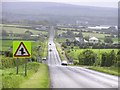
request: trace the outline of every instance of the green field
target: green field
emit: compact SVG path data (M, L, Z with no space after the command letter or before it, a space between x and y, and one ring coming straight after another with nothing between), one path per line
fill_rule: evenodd
M56 43L56 48L58 52L61 59L61 60L65 60L65 58L63 54L61 53L63 52L61 47L59 43L56 42L55 45Z
M47 34L47 32L45 31L41 31L28 29L21 28L11 27L2 27L2 29L7 31L7 33L14 32L12 33L22 34L26 33L24 32L28 30L34 34L41 34L39 33L43 34Z
M110 36L110 34L103 34L92 32L82 32L83 36L84 37L88 36L93 37L95 37L99 39L100 39L103 43L104 41L105 36ZM60 35L58 34L66 33L68 31L62 30L57 30L57 34ZM118 38L113 38L113 40L114 42L118 41ZM75 34L79 34L79 32L74 31L73 33ZM60 40L59 38L60 43L62 40L60 42Z
M2 47L0 44L0 52L1 50L2 48L2 51L6 51L9 50L12 45L13 45L13 40L0 40L1 43L2 41ZM30 41L32 42L32 46L33 48L39 45L39 41ZM18 40L14 40L14 41L18 41ZM23 41L21 40L19 40L19 41Z
M105 36L110 36L110 34L105 34L93 33L87 32L83 32L83 35L84 37L87 36L95 37L99 39L105 38Z
M103 34L92 32L82 32L82 33L84 37L87 36L95 37L100 38L105 38L105 36L110 36L110 34ZM57 30L57 34L67 33L66 32L68 31L61 30ZM74 33L79 34L79 32L74 31Z
M22 27L26 25L22 25L14 24L0 24L0 26L4 27L7 26L13 27L20 26Z
M67 33L66 32L68 31L58 30L57 29L57 34Z
M67 38L56 38L58 39L54 39L59 43L67 42L66 41Z
M75 60L79 60L78 59L79 54L83 52L85 50L89 50L87 49L81 49L75 48L77 49L70 50L70 51L69 55L73 57L72 58ZM106 52L107 52L107 53L112 51L112 50L116 51L114 52L117 53L118 49L88 49L91 50L99 56L103 53Z

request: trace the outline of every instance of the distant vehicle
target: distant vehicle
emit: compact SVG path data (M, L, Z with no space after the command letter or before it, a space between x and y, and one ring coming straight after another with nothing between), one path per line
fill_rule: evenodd
M53 49L48 50L51 52L52 50Z
M47 59L45 56L42 60L46 61Z
M67 61L63 60L65 61L62 61L61 65L63 65L67 66L68 65Z

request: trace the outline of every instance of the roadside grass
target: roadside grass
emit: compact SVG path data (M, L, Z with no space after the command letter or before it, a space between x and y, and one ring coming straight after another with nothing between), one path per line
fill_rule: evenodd
M62 61L65 60L64 55L61 53L63 52L61 47L60 44L59 44L56 42L55 41L56 47L56 48L60 56L60 58Z
M0 69L0 90L2 89L2 69Z
M29 62L27 65L27 75L25 78L24 73L24 65L19 66L19 73L20 74L16 75L16 68L14 67L15 68L3 69L2 72L3 72L2 75L2 80L3 88L19 88L19 84L20 85L25 82L31 78L37 73L40 71L38 70L43 70L44 72L45 73L41 73L41 76L37 75L39 76L39 80L42 79L44 78L42 77L46 77L47 78L45 82L47 83L42 83L41 81L40 85L42 86L42 85L47 88L47 87L49 83L49 77L46 75L48 74L47 67L46 65L35 62ZM33 82L33 79L32 79L28 82L31 83Z
M120 76L120 73L118 71L118 67L100 67L96 66L98 67L94 66L89 66L86 68L93 70L101 72L106 73L111 75Z
M31 77L29 78L31 79L26 80L24 83L20 84L19 88L49 88L50 86L50 81L48 71L48 66L43 64L41 64L40 67L36 73Z
M48 41L46 40L44 44L44 51L43 49L44 52L42 57L45 58L43 57L47 57L48 53Z

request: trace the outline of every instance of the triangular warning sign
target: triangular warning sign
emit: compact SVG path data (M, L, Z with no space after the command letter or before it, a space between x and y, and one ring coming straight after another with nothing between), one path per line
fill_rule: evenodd
M23 42L21 42L14 55L14 57L29 57L30 55Z

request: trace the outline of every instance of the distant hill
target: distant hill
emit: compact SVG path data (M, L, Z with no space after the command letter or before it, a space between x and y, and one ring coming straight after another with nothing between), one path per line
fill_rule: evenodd
M20 20L24 19L29 20L46 20L50 22L59 23L65 23L70 22L72 23L76 21L77 20L79 20L83 22L86 21L93 23L95 23L97 22L98 24L103 23L108 24L106 23L113 24L117 24L117 9L115 8L106 8L86 6L73 5L69 4L53 3L47 2L49 3L39 2L4 2L2 3L3 11L3 19L12 20Z

